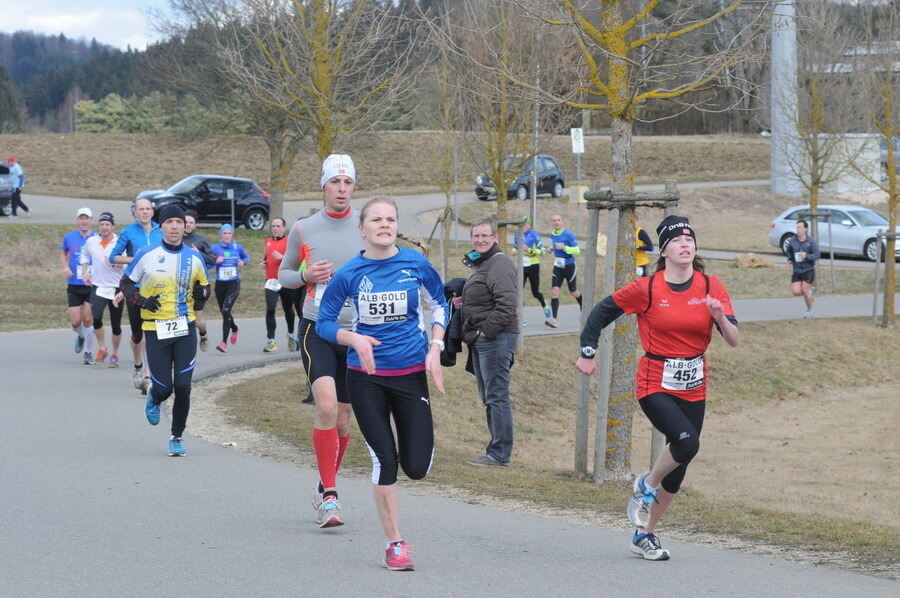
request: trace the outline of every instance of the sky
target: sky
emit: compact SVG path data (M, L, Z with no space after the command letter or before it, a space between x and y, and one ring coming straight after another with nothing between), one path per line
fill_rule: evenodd
M10 33L23 30L56 35L62 33L69 38L77 39L83 37L89 40L96 38L98 42L124 49L129 45L134 49L144 50L148 43L159 39L159 35L152 29L147 13L151 9L166 10L168 0L20 0L17 5L23 10L4 10L4 17L0 22L0 31Z

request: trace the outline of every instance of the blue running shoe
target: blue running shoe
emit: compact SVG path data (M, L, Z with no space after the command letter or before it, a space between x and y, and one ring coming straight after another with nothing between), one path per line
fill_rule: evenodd
M75 353L81 353L85 344L85 340L83 336L78 335L75 340L74 349Z
M552 312L550 307L548 306L544 306L543 308L543 312L546 320L548 320L552 319Z
M670 554L668 550L662 548L660 543L656 535L650 532L645 532L636 528L630 547L631 552L640 556L646 560L659 561L670 559Z
M651 472L645 472L636 478L633 485L633 492L632 496L629 500L626 511L630 522L636 527L641 528L646 527L649 522L650 514L652 506L657 500L658 489L652 490L645 483L646 476Z
M181 437L172 437L169 441L169 456L175 457L184 456L186 453Z
M151 425L158 425L160 418L160 410L159 405L154 403L152 394L148 393L147 396L147 401L145 407L145 414L148 421Z

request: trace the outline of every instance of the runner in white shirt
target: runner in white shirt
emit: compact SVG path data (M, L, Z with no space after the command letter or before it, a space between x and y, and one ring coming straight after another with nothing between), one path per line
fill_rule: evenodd
M94 363L101 366L109 356L109 367L114 368L119 366L118 351L121 339L121 321L123 309L122 301L123 295L117 290L122 276L123 266L109 264L109 257L117 241L117 236L114 231L114 219L112 213L104 212L99 216L99 235L89 237L82 248L80 260L83 280L91 286L90 300L93 319L93 326L98 348ZM108 352L103 328L102 315L108 306L112 331L112 354Z

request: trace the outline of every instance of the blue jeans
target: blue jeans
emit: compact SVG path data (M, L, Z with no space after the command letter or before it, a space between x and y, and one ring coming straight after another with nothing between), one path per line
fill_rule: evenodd
M512 410L509 393L510 369L518 337L518 333L500 333L493 340L479 335L473 346L473 364L479 393L486 410L487 425L491 438L485 453L500 463L509 464L513 443L513 427Z

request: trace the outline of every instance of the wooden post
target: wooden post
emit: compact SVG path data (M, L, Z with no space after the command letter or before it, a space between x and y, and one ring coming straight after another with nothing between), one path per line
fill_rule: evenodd
M593 472L595 482L599 483L605 480L606 474L607 421L611 370L612 370L613 328L609 326L602 331L598 346L598 388L594 450L594 465ZM609 209L608 214L607 237L607 247L605 260L603 297L611 295L615 289L615 250L618 239L618 229L619 209Z
M588 376L578 374L578 392L576 401L575 452L575 472L577 476L583 477L587 475L587 452L589 424L589 404L590 380ZM584 279L582 303L585 307L581 310L580 325L583 329L595 298L597 256L596 245L596 240L599 228L599 210L588 210L587 234L588 238L584 265L585 275Z

